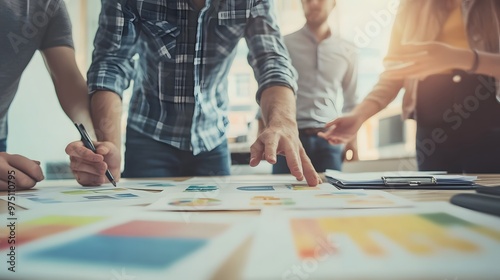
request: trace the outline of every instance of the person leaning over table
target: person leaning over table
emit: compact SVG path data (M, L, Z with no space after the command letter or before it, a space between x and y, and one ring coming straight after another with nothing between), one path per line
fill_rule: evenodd
M401 88L406 88L403 100L403 118L414 117L417 125L417 162L420 170L443 170L452 173L500 173L500 167L500 36L500 1L488 0L448 0L444 1L424 0L401 0L400 8L394 23L389 51L385 60L386 69L381 75L378 83L367 97L348 115L338 118L327 124L328 130L320 135L335 144L347 141L354 136L364 121L380 111L396 98Z
M273 8L273 0L245 0L137 1L113 1L103 0L98 32L96 36L93 61L88 73L88 84L91 95L91 110L99 140L96 146L105 148L104 160L98 159L78 141L67 146L67 153L71 156L73 169L79 183L86 185L98 185L106 182L102 166L108 167L117 180L120 176L120 138L121 94L128 87L130 79L134 79L133 95L130 104L127 130L124 177L218 176L230 174L230 164L226 135L228 98L227 91L227 74L234 58L239 40L244 37L249 48L248 60L254 71L259 87L256 98L260 104L267 126L252 146L250 165L255 167L263 159L275 164L277 153L285 154L292 174L299 180L306 179L308 184L315 185L321 181L305 152L298 138L295 117L295 76L280 34ZM139 57L135 74L131 59L137 53Z
M12 185L19 189L26 189L32 187L44 178L39 162L20 155L7 154L7 117L9 108L18 88L21 76L36 51L40 50L52 79L59 102L65 112L72 121L86 124L90 132L93 133L93 127L88 108L89 100L87 93L86 84L76 64L71 29L71 23L63 0L40 0L34 1L0 0L0 38L4 38L0 43L0 190L8 190L10 180Z
M328 19L330 14L336 6L336 0L301 0L306 20L306 24L299 30L284 37L285 43L291 58L292 64L298 73L297 108L297 119L300 139L317 172L324 172L328 169L341 170L347 151L352 151L353 155L352 160L357 160L356 136L345 145L332 145L324 139L318 136L318 132L323 131L326 123L342 113L347 113L357 105L357 57L356 48L333 32L328 23ZM289 173L285 157L278 157L277 162L273 167L273 174L282 174ZM259 128L264 125L258 113ZM343 103L339 102L341 94L343 98Z

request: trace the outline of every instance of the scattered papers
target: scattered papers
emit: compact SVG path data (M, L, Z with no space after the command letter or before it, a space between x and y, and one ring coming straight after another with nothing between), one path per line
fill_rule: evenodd
M117 187L105 188L81 188L67 188L64 190L54 190L22 192L18 192L15 197L15 203L20 206L28 209L44 207L68 207L69 204L72 207L87 207L90 205L135 205L154 202L157 198L154 193ZM0 197L5 200L7 197Z
M497 218L453 206L443 202L422 204L418 208L334 211L328 210L301 211L268 209L262 213L262 220L252 248L245 274L245 279L423 279L452 279L456 276L465 279L495 279L500 275L498 260L500 249L500 225Z
M314 187L310 187L305 183L294 181L292 183L284 184L283 182L279 183L247 182L225 182L222 180L207 180L203 181L195 180L190 180L181 182L173 181L128 181L121 184L118 186L131 189L164 191L165 193L194 192L211 192L218 191L235 193L248 192L268 192L266 191L281 192L308 191L318 191L320 190L329 191L337 189L330 184L325 183Z
M261 184L305 184L305 181L298 181L294 176L290 175L270 175L261 174L257 175L237 175L227 176L205 177L193 177L183 182L193 184L204 184L202 183L211 184L256 184L254 183Z
M239 193L229 192L223 189L216 192L211 191L205 192L162 193L163 197L146 208L153 210L188 211L240 210L257 210L269 207L300 208L302 209L313 208L334 208L338 209L351 208L374 208L397 207L409 207L414 203L382 191L365 191L361 190L353 191L342 191L336 190L327 192L323 191L293 191L283 192L258 188L257 191L243 191Z
M185 216L175 213L133 212L109 213L101 211L87 214L48 212L36 213L27 211L20 215L16 237L16 244L15 257L16 269L15 273L3 268L0 272L0 279L162 279L208 279L228 257L243 241L247 240L255 227L255 218L246 216L217 214L193 215L186 221ZM4 257L10 252L10 248L3 245L0 252ZM8 233L5 229L1 229L2 236Z
M166 189L168 189L181 185L185 185L185 183L181 181L167 180L128 180L126 181L120 181L118 185L119 187L132 189L143 190L158 191L162 191Z

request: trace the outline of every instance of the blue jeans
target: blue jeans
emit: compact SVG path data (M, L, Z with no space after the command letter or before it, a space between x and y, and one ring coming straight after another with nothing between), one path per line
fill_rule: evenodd
M159 142L151 138L131 129L127 129L125 159L125 168L122 177L127 178L166 177L201 176L217 176L230 175L230 156L227 141L225 141L220 145L211 151L202 153L195 155L190 151L184 151L167 144Z
M342 159L344 145L331 145L324 139L315 135L310 136L308 135L299 134L300 140L307 154L311 160L314 167L317 172L323 172L327 169L341 170L342 166L343 158ZM283 156L277 156L277 163L273 165L273 174L289 174L290 171L287 165L286 158Z
M6 152L6 146L7 142L6 144L7 139L0 139L0 152Z

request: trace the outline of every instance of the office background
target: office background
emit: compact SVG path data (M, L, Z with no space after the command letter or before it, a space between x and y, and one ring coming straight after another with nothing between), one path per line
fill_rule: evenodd
M19 90L9 113L9 128L8 149L9 153L20 153L30 158L40 160L46 168L54 164L70 162L64 151L67 144L78 139L78 133L59 106L52 83L41 56L37 53L24 73L20 85ZM390 33L399 0L337 0L337 6L330 19L331 27L342 36L355 44L359 52L359 69L358 90L361 98L365 96L377 80L378 75L382 70L382 59L387 50ZM402 122L400 117L401 109L401 101L397 100L385 110L365 123L358 136L359 154L361 160L374 160L388 158L413 157L415 153L415 127L412 121ZM257 87L251 70L246 61L246 47L244 40L239 44L238 51L229 79L230 109L230 127L228 133L231 149L235 152L243 152L248 149L255 138L257 126L254 119L257 108L254 96ZM93 38L97 29L100 6L100 0L65 0L71 17L78 64L84 76L91 60ZM300 0L275 0L277 13L282 33L286 35L302 27L305 21L302 12ZM129 101L124 98L124 113ZM126 116L122 117L125 125Z

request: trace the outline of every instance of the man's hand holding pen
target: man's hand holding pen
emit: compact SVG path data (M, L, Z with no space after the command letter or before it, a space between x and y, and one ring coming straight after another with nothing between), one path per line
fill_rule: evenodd
M70 157L71 163L70 167L78 183L85 186L98 186L107 182L119 181L120 177L120 169L121 155L119 150L112 142L93 142L95 152L86 146L83 141L76 141L69 144L66 148L66 152ZM110 173L106 176L108 169Z
M66 149L66 153L70 156L71 163L70 167L78 183L85 186L97 186L109 182L109 181L105 174L108 169L114 177L115 181L119 181L120 177L120 166L121 156L119 151L113 143L109 142L94 142L96 149L96 153L85 147L82 141L76 141L69 144Z

